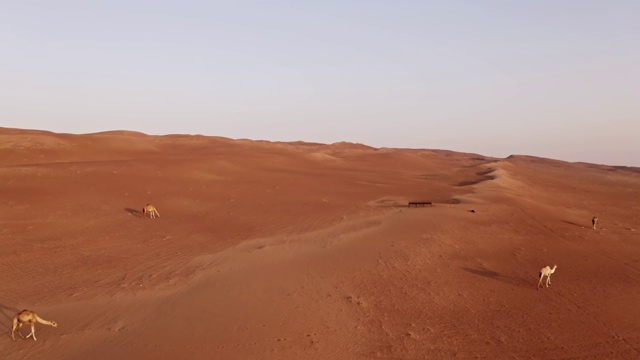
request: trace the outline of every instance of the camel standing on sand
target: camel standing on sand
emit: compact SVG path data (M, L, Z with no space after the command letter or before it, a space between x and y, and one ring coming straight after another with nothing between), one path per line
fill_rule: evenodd
M45 320L39 317L35 312L28 310L23 310L15 315L13 321L13 325L11 335L13 340L15 341L14 333L17 329L19 334L23 339L27 339L31 336L33 336L34 341L37 340L35 334L35 323L38 322L42 324L49 325L55 327L59 326L55 321L51 321ZM21 331L22 325L27 323L31 325L31 333L25 338Z
M150 218L152 219L157 217L159 218L160 216L157 210L154 205L150 204L145 205L142 210L143 217L148 213Z
M542 280L544 276L547 276L546 286L547 288L551 284L550 279L550 275L554 273L558 265L554 265L553 269L549 266L542 268L539 274L540 278L538 285L538 290L540 286L542 281Z
M598 219L598 217L593 217L592 220L592 229L595 230L597 225Z

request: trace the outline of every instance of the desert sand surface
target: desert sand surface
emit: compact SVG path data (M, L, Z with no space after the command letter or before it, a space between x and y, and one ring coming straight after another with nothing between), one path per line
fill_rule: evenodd
M152 136L124 131L77 135L0 127L0 330L0 352L4 359L384 359L514 358L521 359L639 359L640 349L640 169L558 161L527 156L512 156L502 159L442 150L389 149L349 143L324 144L253 141L191 135ZM59 324L57 328L36 323L37 341L10 338L12 317L25 308ZM537 290L539 269L557 263L551 286ZM140 210L148 202L158 207L159 219L144 218ZM407 208L411 200L432 200L433 206ZM592 216L600 218L596 231L590 228Z

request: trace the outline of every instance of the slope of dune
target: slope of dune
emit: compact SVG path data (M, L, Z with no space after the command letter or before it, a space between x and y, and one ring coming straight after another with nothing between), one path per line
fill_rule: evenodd
M498 159L443 150L378 149L359 144L276 143L194 135L153 136L121 131L80 135L0 128L0 282L0 326L5 334L0 350L6 359L105 359L128 358L179 359L411 359L467 357L472 358L601 358L634 359L640 357L640 235L640 173L608 167L521 156ZM57 328L36 324L37 341L11 340L11 318L24 307L60 324ZM543 266L557 264L551 287L536 290L538 272ZM140 208L152 202L160 212L160 219L144 219ZM407 200L434 201L433 207L406 208ZM600 217L598 230L591 230L591 217Z

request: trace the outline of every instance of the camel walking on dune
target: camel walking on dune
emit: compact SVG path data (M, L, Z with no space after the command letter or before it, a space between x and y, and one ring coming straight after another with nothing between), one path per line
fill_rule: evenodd
M543 267L539 273L540 280L539 278L538 289L539 289L542 282L544 276L547 276L546 287L550 287L548 286L551 285L550 279L551 273L552 275L555 271L558 265L554 265L553 269L549 266Z
M13 340L15 341L14 335L16 328L19 334L23 339L27 339L31 336L33 336L34 341L37 340L35 334L35 323L38 322L42 324L49 325L55 327L59 326L55 321L51 321L45 320L39 317L35 312L28 310L23 310L15 315L13 322L12 330L11 335ZM21 328L23 324L31 324L31 333L25 337L21 332Z
M146 214L150 214L148 216L152 219L157 217L158 219L160 216L157 210L154 205L150 204L147 204L147 205L143 207L142 212L143 216L146 216Z

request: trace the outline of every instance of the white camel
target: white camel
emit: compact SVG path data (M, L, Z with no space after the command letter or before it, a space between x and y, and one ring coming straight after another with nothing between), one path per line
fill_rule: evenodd
M13 324L11 334L13 340L15 341L14 333L17 330L19 334L22 338L27 339L30 337L33 337L34 341L37 340L35 334L35 323L38 322L42 324L49 325L55 327L59 326L55 321L51 321L45 320L39 317L35 312L28 310L23 310L15 315L13 320ZM21 332L22 324L30 324L31 328L31 333L25 337Z
M161 217L160 216L157 210L154 205L150 204L145 205L142 210L143 217L148 215L151 219L157 218Z
M542 268L539 274L540 278L538 285L538 290L542 282L544 276L547 276L546 287L550 287L548 286L551 285L550 279L551 273L552 275L555 271L558 265L554 265L553 269L549 266Z

